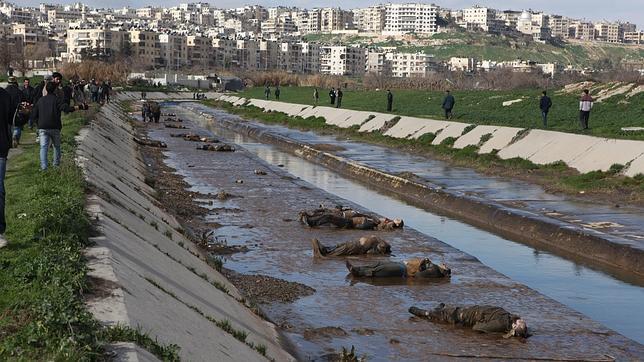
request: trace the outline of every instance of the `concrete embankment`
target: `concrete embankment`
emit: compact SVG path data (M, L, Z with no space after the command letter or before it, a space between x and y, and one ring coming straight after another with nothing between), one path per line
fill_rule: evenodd
M179 346L181 359L195 361L260 361L268 358L280 361L295 360L282 346L281 338L274 325L257 316L241 302L242 297L236 288L204 261L194 246L181 233L181 227L175 219L161 208L154 190L145 181L145 165L133 140L134 130L119 106L112 104L103 107L89 127L81 134L77 157L92 191L87 208L96 225L99 235L93 238L95 245L87 251L91 276L102 289L86 303L98 320L107 325L121 324L140 329L163 344L175 344ZM149 360L153 358L150 353L128 345L115 348L122 358L128 360Z
M498 150L498 156L504 160L519 157L540 165L561 162L582 173L598 170L606 171L616 164L624 166L622 173L631 177L644 173L644 141L611 139L544 130L530 130L513 127L475 125L459 122L435 120L424 118L403 116L383 134L395 138L416 139L428 133L436 135L432 143L437 145L449 138L455 139L454 147L459 148L470 146L479 146L479 153L489 153ZM247 104L269 111L281 112L294 117L323 117L328 124L343 128L358 127L360 132L371 132L379 130L388 122L392 121L398 115L373 112L357 111L320 106L314 107L306 105L256 99L250 99L215 93L210 93L209 98L228 102L237 106Z
M550 250L558 254L596 266L628 280L641 280L644 276L644 250L627 240L621 240L618 236L608 235L591 229L571 226L571 224L531 212L509 207L503 204L472 195L402 178L331 153L319 150L306 143L272 133L249 123L217 119L204 113L203 116L223 126L248 135L261 141L274 144L289 152L294 153L306 159L323 165L341 174L370 185L388 193L392 193L409 203L453 217L458 218L474 225L542 249Z

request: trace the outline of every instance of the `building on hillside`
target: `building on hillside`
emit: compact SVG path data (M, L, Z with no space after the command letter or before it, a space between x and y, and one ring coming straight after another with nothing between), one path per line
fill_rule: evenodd
M435 5L418 3L407 3L405 4L389 4L385 5L385 20L383 34L392 35L400 35L409 33L424 34L434 34L438 32L438 28L436 24L437 14L438 9Z
M644 31L634 31L632 32L625 32L624 35L624 42L630 44L644 44Z
M377 5L365 8L355 9L353 11L354 25L356 29L363 32L380 33L384 30L386 17L386 7L383 5Z
M591 41L595 40L595 28L594 24L589 22L576 21L571 24L571 26L569 29L569 37L580 40Z
M366 49L361 47L341 46L322 46L320 49L320 73L334 75L359 76L365 74L366 53Z
M500 12L496 12L496 16L497 20L502 20L506 28L513 29L517 29L517 23L523 12L519 11L509 10L505 10Z
M424 77L432 71L435 70L435 65L433 61L433 56L423 53L411 53L389 52L385 54L385 61L389 64L388 66L391 70L391 76L396 77L406 78L413 77Z
M391 70L390 63L386 59L386 53L379 51L368 51L366 55L366 61L365 72L371 74L375 74L385 76L391 76Z
M550 33L548 25L548 16L541 13L537 14L531 13L527 11L523 11L520 17L517 22L517 30L524 34L532 37L534 41L540 41L542 42L548 40L550 37Z
M353 14L351 11L343 10L339 8L325 8L321 9L320 18L320 32L330 32L334 31L343 30L353 29Z
M162 65L160 54L160 44L158 34L157 32L148 30L140 30L136 29L128 31L129 35L129 39L134 57L140 64L142 66L146 68L153 68Z
M447 63L448 69L451 71L474 72L477 70L477 63L476 59L472 58L462 57L452 57Z
M261 23L261 34L270 34L285 35L295 33L297 29L296 25L290 15L291 14L284 13L274 18L271 18Z
M49 42L49 36L41 28L36 25L16 23L12 25L12 30L14 35L21 38L21 42L25 47L30 46L48 46Z
M294 21L299 33L303 35L314 33L319 33L321 30L321 9L314 9L308 10L304 9L296 12Z
M571 25L572 21L568 18L560 15L551 15L548 21L548 25L550 32L551 37L557 37L555 38L565 39L569 37L569 29Z
M178 69L188 64L187 49L187 40L185 36L167 33L163 33L158 36L160 47L160 57L162 62L161 66L164 66L169 69Z
M84 55L92 54L95 55L110 56L124 50L124 44L129 41L129 36L128 32L120 30L112 30L105 28L93 28L91 29L70 29L67 31L65 60L71 62L80 62Z
M260 69L260 50L258 42L255 40L238 40L236 41L237 53L236 57L237 61L236 65L241 69L248 70L256 70Z
M302 66L301 70L303 73L314 74L319 73L320 69L320 45L316 43L305 42L301 42L300 46L302 54Z
M212 56L213 62L215 67L227 69L233 68L238 66L238 53L237 44L236 40L225 38L213 38L212 41L213 54Z
M458 24L462 27L468 30L474 30L478 29L492 33L499 33L503 31L506 21L497 19L495 10L487 7L474 6L474 7L463 9L463 16L462 21Z
M211 58L212 48L211 39L202 36L194 35L189 35L186 37L187 55L188 63L190 66L202 68L207 68L212 65L213 62Z

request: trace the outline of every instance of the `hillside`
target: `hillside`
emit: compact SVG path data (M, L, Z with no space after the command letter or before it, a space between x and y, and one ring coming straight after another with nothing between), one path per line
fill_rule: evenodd
M306 35L305 40L334 44L359 44L386 47L395 45L400 51L417 52L422 51L429 54L433 54L439 61L461 56L496 61L505 61L519 59L532 60L540 62L555 62L565 65L570 64L575 67L590 67L600 61L610 60L611 64L618 64L623 61L644 61L644 46L600 43L596 42L563 42L556 45L538 43L521 38L510 36L458 31L440 33L429 37L415 36L408 36L401 39L395 39L391 37L365 37L354 35L324 34Z

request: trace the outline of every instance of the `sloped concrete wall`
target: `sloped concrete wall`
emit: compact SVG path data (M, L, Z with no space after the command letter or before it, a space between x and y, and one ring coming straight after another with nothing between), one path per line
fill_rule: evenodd
M96 245L87 251L92 276L109 282L112 286L106 298L92 299L87 305L99 320L108 325L122 323L143 330L164 344L179 344L181 359L195 361L262 361L266 359L248 345L236 339L209 320L229 321L233 328L248 333L247 342L266 346L268 357L278 361L295 359L282 348L277 330L273 325L254 314L240 302L241 294L222 275L207 265L196 248L179 231L180 225L173 217L160 208L155 191L145 183L144 164L132 136L134 131L119 108L114 103L103 107L83 136L78 149L77 160L94 192L88 201L88 211L97 221L101 236L94 238ZM149 356L139 355L140 359L147 360ZM128 355L138 355L130 349ZM213 283L225 288L216 287Z

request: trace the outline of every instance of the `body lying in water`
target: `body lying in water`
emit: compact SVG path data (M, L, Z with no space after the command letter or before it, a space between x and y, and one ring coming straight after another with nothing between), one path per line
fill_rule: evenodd
M366 265L356 266L347 261L346 265L352 276L357 277L392 278L390 277L407 278L445 278L451 276L451 269L443 264L435 264L427 258L413 258L403 262L378 262Z
M310 227L315 227L327 225L332 225L340 228L344 228L364 230L392 230L404 227L404 222L400 219L379 218L361 213L348 208L337 207L335 208L320 208L308 211L301 211L299 214L299 220Z
M197 147L198 150L212 151L221 152L232 152L236 150L233 146L226 144L205 144Z
M449 306L442 303L432 310L426 310L415 307L410 307L409 312L414 315L422 318L426 318L433 322L450 324L465 327L469 327L476 331L484 333L504 333L504 337L507 338L514 336L528 338L528 332L527 325L524 320L500 307L481 305L483 306L476 305L467 307Z
M367 237L362 237L358 240L350 241L330 247L322 245L317 239L312 239L313 255L316 257L333 257L357 255L365 255L369 254L380 255L386 255L391 253L391 247L386 241L376 236L372 235Z

